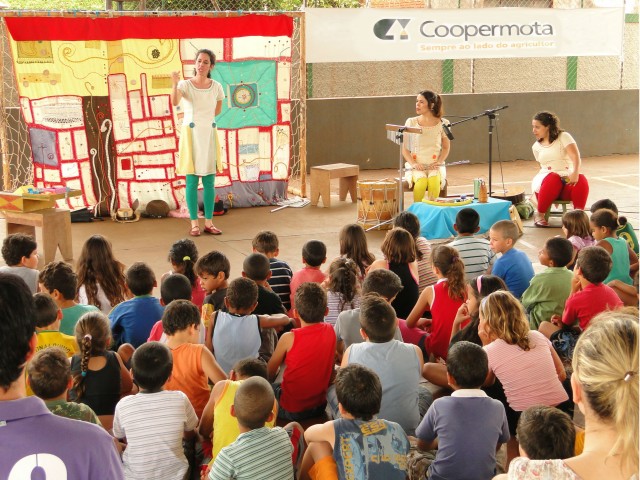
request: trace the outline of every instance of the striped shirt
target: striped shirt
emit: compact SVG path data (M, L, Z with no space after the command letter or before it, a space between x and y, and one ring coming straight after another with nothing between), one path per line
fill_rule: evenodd
M128 444L123 456L125 478L163 479L167 478L180 479L184 477L188 469L188 463L183 451L182 442L184 432L194 430L199 422L193 408L185 394L179 391L162 391L155 393L139 393L133 396L124 397L116 406L113 427L113 433L116 438L126 438Z
M342 312L360 307L360 295L357 293L351 302L344 302L343 299L343 295L339 293L328 290L327 293L327 306L329 310L328 314L325 317L325 322L335 326L338 315ZM340 309L342 301L344 303Z
M272 428L263 427L240 434L235 442L221 450L214 462L209 475L209 480L225 480L233 478L239 480L294 480L292 457L293 447L286 431L279 427Z
M431 247L425 237L418 237L415 242L417 250L422 253L422 259L417 261L419 276L419 292L421 293L426 287L434 284L437 282L437 278L434 272L431 257Z
M487 239L470 236L460 236L448 245L454 248L459 252L459 257L463 260L465 267L465 272L467 280L471 279L480 275L486 274L488 269L495 262L495 254L491 249Z
M271 273L271 277L267 280L273 292L279 296L286 310L289 311L291 307L290 296L290 284L293 272L289 265L285 262L274 258L269 258Z

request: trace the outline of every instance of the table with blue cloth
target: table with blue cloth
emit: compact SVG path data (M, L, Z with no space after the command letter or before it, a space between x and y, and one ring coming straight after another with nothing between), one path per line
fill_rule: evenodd
M411 205L407 210L417 216L420 221L421 227L421 235L429 240L448 238L456 236L457 234L453 227L455 222L456 216L459 211L464 208L471 208L478 212L480 219L480 231L477 233L486 233L494 223L500 220L510 220L509 209L512 203L508 201L489 197L488 203L479 203L475 200L469 204L458 206L438 206L421 202L417 202Z

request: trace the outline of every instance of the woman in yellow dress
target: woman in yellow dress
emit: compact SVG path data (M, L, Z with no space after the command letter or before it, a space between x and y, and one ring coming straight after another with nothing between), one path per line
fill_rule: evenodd
M426 90L418 94L416 100L416 112L419 116L410 118L405 122L406 126L422 128L422 134L406 134L403 146L403 156L405 160L411 166L411 179L414 186L414 202L423 201L425 194L432 197L438 197L441 190L445 189L446 181L446 173L445 162L450 150L450 141L443 130L443 110L441 96L432 91Z

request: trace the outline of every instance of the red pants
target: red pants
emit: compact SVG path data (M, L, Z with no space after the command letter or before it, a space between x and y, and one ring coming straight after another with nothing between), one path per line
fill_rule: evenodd
M545 213L556 200L571 200L575 209L584 210L589 192L589 185L585 176L580 173L578 181L575 185L570 185L563 183L561 176L556 173L550 173L543 180L540 190L536 195L538 204L537 208L539 213Z

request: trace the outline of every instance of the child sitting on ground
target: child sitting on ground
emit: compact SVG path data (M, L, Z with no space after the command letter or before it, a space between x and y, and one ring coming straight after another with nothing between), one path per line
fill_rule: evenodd
M265 363L258 359L248 359L241 360L235 364L229 375L229 380L220 381L213 388L208 402L204 409L199 426L199 433L205 438L209 439L213 436L212 460L214 460L222 448L234 442L240 434L238 422L230 413L230 408L233 403L235 395L240 385L247 379L255 376L267 379L267 369ZM265 424L269 427L274 427L277 416L277 403L274 398L273 409L273 418Z
M251 313L255 315L262 315L285 314L287 313L279 296L272 291L267 281L271 276L270 263L268 258L264 254L258 253L252 253L246 257L243 263L243 269L242 276L254 281L258 287L258 294L257 305ZM276 332L273 328L265 328L261 330L261 344L259 352L259 356L265 363L268 362L272 355L278 340L278 336Z
M543 321L548 321L551 317L562 313L566 301L570 294L573 275L566 267L573 257L573 246L569 240L559 237L554 237L547 240L538 255L541 265L546 266L545 270L532 278L529 286L523 293L521 301L529 316L530 328L536 330Z
M111 243L108 239L101 235L92 235L84 244L76 264L76 270L78 278L78 303L85 305L95 305L107 316L113 307L131 297L126 285L125 266L115 258Z
M407 476L406 456L409 451L409 441L401 426L395 422L374 418L380 410L382 395L382 388L379 378L373 370L358 364L351 364L339 370L335 381L336 391L341 418L309 427L305 433L305 439L308 444L299 479L334 478L367 478L373 479L404 480ZM359 475L352 474L359 471Z
M425 356L432 356L436 359L441 358L446 360L454 320L459 307L465 303L466 297L466 290L464 264L454 248L444 245L438 245L432 251L432 261L438 281L435 285L427 288L423 291L406 321L407 334L403 329L403 335L407 340L411 334L411 342L419 346ZM419 322L430 326L430 333L425 333L414 327L419 326ZM420 320L425 310L431 310L432 320Z
M378 374L382 387L382 397L379 418L398 423L408 435L413 435L422 415L426 410L430 401L429 391L419 386L424 361L421 350L416 346L393 339L397 321L394 310L383 298L370 293L362 299L360 310L361 332L366 341L362 343L352 344L345 352L342 359L341 367L356 363L369 367ZM339 412L334 389L331 389L328 399L334 419L338 417Z
M69 362L66 354L62 349L55 347L49 347L37 352L29 363L27 370L28 375L27 382L34 394L43 400L48 408L53 414L63 417L89 422L101 426L100 420L92 409L83 403L67 402L67 393L73 383Z
M6 236L3 242L1 253L6 266L0 267L0 273L7 273L21 277L34 295L38 290L38 277L39 273L37 269L39 260L36 241L31 236L20 233L17 233Z
M637 256L639 253L639 243L633 227L627 220L626 217L619 216L618 209L614 202L609 199L603 199L595 202L590 209L590 213L592 214L601 209L608 209L613 211L618 218L618 223L619 225L615 232L617 237L622 238L626 241Z
M170 377L165 386L165 390L179 390L186 394L199 418L202 414L203 410L209 399L210 392L208 384L208 380L214 384L219 381L228 379L225 373L221 368L213 355L203 344L199 343L201 323L200 313L194 304L186 300L175 300L166 307L162 317L163 329L168 338L166 344L171 351L173 359L173 369Z
M73 376L73 386L69 392L69 400L87 404L99 417L101 422L107 430L111 429L115 407L122 396L131 392L133 387L133 383L130 375L118 353L109 350L111 339L111 334L108 318L96 308L96 310L85 314L80 318L75 327L75 337L80 349L79 353L74 355L71 360L71 372Z
M36 351L42 350L49 347L57 347L63 350L67 357L73 356L78 350L78 346L75 337L60 332L59 330L62 317L62 312L50 295L40 292L33 296L36 313L36 330L38 341Z
M492 250L489 241L483 238L473 236L480 230L480 217L477 211L471 208L463 208L457 213L454 228L458 235L455 240L447 245L456 249L464 263L466 279L468 280L489 272L496 259L495 254Z
M338 364L341 360L344 352L351 344L364 342L364 340L360 332L361 328L360 323L360 307L351 310L347 310L339 314L334 329L336 333ZM362 286L362 296L374 293L380 296L390 304L396 296L402 289L402 285L399 276L389 270L383 269L379 269L371 272L366 276ZM400 328L396 326L394 337L395 340L403 341Z
M206 293L206 296L203 301L201 317L205 328L205 341L207 348L212 349L210 341L211 335L211 320L215 311L225 308L224 305L224 300L228 286L228 280L230 273L230 263L227 257L222 252L216 251L212 251L199 258L195 266L195 272L199 276L202 286Z
M54 300L62 312L62 317L60 325L60 332L69 335L74 335L76 324L81 316L86 313L99 310L95 305L80 305L75 300L77 289L77 276L70 265L64 262L58 261L54 261L46 265L39 275L40 290L49 294Z
M186 238L177 241L171 246L168 256L168 260L171 264L172 270L162 275L161 280L161 285L171 274L182 274L188 279L192 288L191 300L198 308L202 307L206 292L202 286L200 278L196 275L195 266L198 260L198 251L195 243L191 240Z
M225 299L226 310L218 310L214 315L211 328L213 352L222 370L228 374L235 363L245 358L258 358L262 342L261 333L262 329L282 327L291 323L291 319L284 314L268 315L257 315L250 313L255 310L258 300L258 287L254 281L247 278L236 278L229 285Z
M505 282L511 293L519 300L523 293L528 287L530 282L534 275L532 263L524 252L514 248L519 236L518 227L513 221L507 220L502 220L495 223L490 230L490 244L493 251L503 255L495 261L491 273L502 278Z
M451 395L440 398L433 402L416 431L419 449L424 451L437 449L435 459L430 466L426 476L433 480L455 479L480 480L492 478L496 468L496 450L510 438L507 419L503 405L498 401L489 397L480 388L483 384L489 371L487 355L481 346L462 340L451 347L447 359L447 373L448 383L454 391Z
M252 243L253 252L262 253L269 259L270 264L271 276L268 281L272 291L280 297L283 305L288 312L291 308L291 304L290 300L291 294L290 283L293 276L293 272L289 265L284 261L278 259L279 251L279 241L277 236L274 232L268 231L261 231L253 238Z
M403 228L409 232L414 239L416 252L416 259L418 271L418 289L420 294L426 287L436 284L437 278L433 271L433 267L431 259L431 247L426 238L421 235L421 226L418 217L409 211L405 211L398 214L394 219L394 227L398 227Z
M193 408L188 399L183 392L162 389L172 372L172 354L166 346L157 342L150 342L139 347L132 356L132 372L134 380L140 389L140 393L123 398L116 406L113 428L114 437L128 442L123 455L123 464L126 478L163 478L184 479L189 466L183 450L182 437L194 437L198 420Z
M134 298L125 301L114 307L109 316L114 342L116 348L126 343L136 348L145 343L155 323L162 317L164 309L157 298L152 296L152 292L157 283L153 270L146 264L142 262L136 262L126 270L126 283Z
M160 303L164 308L173 301L178 299L191 301L193 291L192 286L187 277L181 274L175 273L168 276L162 281L160 291L161 294ZM167 339L162 327L162 319L159 319L153 327L146 342L157 341L165 344ZM201 325L200 332L201 338L199 343L204 343L204 329Z
M301 324L301 328L296 328L282 335L268 364L268 374L271 381L275 380L281 366L284 364L282 378L273 386L280 406L277 417L296 421L321 415L325 408L327 390L332 376L336 346L336 336L331 325L324 322L324 317L328 311L326 294L318 283L308 282L301 285L296 292L294 314Z
M325 279L325 275L320 268L326 261L326 247L323 242L316 240L312 240L305 243L302 250L302 260L305 266L300 270L295 272L291 280L290 287L291 294L290 296L291 308L290 313L293 317L292 311L295 307L295 294L298 287L304 283L309 282L322 283Z
M329 271L329 276L326 282L328 306L329 312L325 318L325 322L335 326L338 315L344 311L351 310L358 308L360 301L360 291L357 275L357 270L355 262L349 259L340 257L332 262Z
M611 269L612 261L611 257L602 247L584 247L578 255L571 285L571 293L566 302L562 316L554 315L550 320L541 323L538 330L553 341L555 345L560 346L559 340L567 341L561 351L566 358L571 358L573 349L577 341L578 335L588 327L593 317L606 310L614 310L624 305L614 290L603 283ZM577 322L579 329L575 328Z
M519 442L520 456L526 457L532 460L563 459L574 456L576 436L576 429L570 417L564 412L554 407L544 406L533 406L522 412L517 429L517 437Z
M573 269L577 255L582 248L595 245L595 241L591 235L591 231L589 222L589 218L583 210L572 210L565 213L562 218L562 230L565 236L572 244L574 253L572 260L567 267Z
M224 480L232 478L239 480L292 480L294 476L292 457L293 449L290 438L286 431L280 427L268 428L265 423L273 420L274 393L268 381L259 377L251 377L243 382L237 390L230 411L231 415L237 419L240 433L235 442L221 449L214 462L208 476L209 480ZM297 429L296 434L301 432Z
M370 252L367 242L366 233L361 225L357 224L348 224L343 226L339 234L339 248L341 257L353 260L357 267L357 274L359 283L362 283L367 269L375 260L375 256Z

